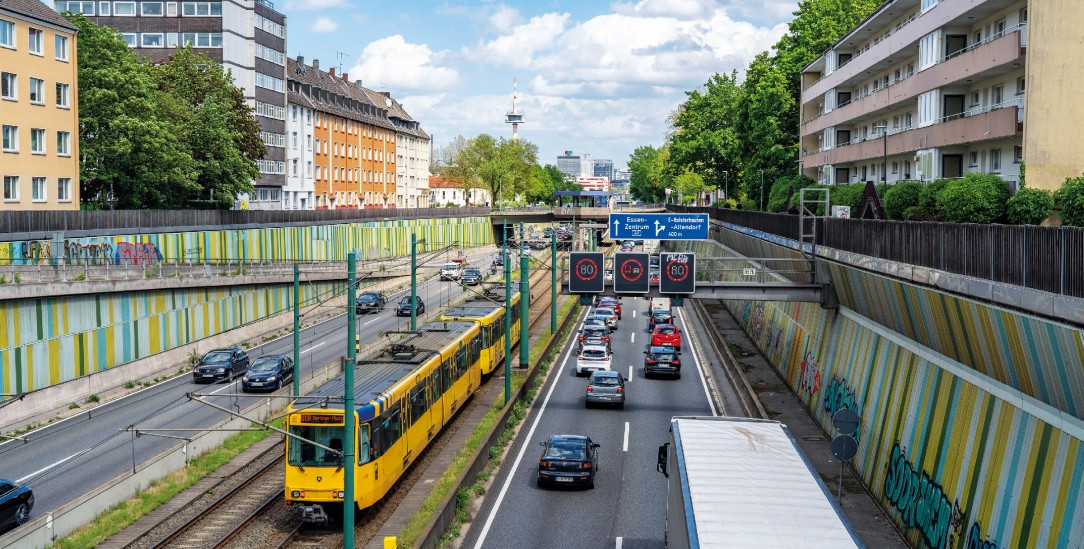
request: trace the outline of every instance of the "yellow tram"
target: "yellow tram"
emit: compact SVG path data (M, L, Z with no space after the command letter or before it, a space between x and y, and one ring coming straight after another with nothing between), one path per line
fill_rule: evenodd
M354 478L355 509L364 509L379 501L398 480L479 386L483 374L493 369L492 362L496 347L503 358L503 336L503 305L488 314L472 320L438 320L421 327L416 332L404 332L392 337L396 340L359 358L355 378L356 407L354 411L356 440L351 441L356 459ZM296 400L288 409L287 424L290 433L300 438L287 437L286 452L285 496L287 505L301 505L303 521L328 522L328 509L340 512L344 499L344 472L341 455L344 445L344 376L340 375L307 395ZM513 333L518 336L520 325L518 315L513 315ZM516 293L513 308L517 312L519 297ZM487 318L489 322L488 331L482 332Z
M505 309L503 305L487 300L479 299L468 301L461 305L447 311L440 316L440 320L477 322L480 326L483 344L481 366L482 374L488 374L501 365L504 358L505 318ZM520 293L512 293L511 300L512 321L511 328L511 341L513 346L519 341L520 333Z

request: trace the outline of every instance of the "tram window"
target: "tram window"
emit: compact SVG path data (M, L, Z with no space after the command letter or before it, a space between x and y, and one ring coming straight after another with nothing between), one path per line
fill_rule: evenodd
M488 348L493 344L490 338L490 330L488 326L481 326L481 330L483 345Z
M402 429L400 407L399 402L390 407L388 411L383 414L379 417L381 438L381 450L386 451L400 438Z
M410 393L410 425L413 426L417 421L428 409L428 405L426 395L426 385L424 379L414 387Z
M479 359L481 354L482 344L482 339L480 336L476 336L471 340L470 347L470 364L476 363Z
M451 387L454 380L452 376L452 360L449 358L443 362L441 369L443 378L443 386L445 390Z
M467 350L465 346L460 346L455 355L456 367L456 379L458 379L466 373L467 369Z
M372 459L373 450L370 441L370 425L369 421L359 425L358 433L359 443L358 464L360 465L368 462Z
M295 466L326 466L329 462L338 463L332 459L338 455L323 448L296 438L290 439L288 456L289 464ZM328 427L306 426L290 426L290 433L294 435L317 443L323 446L332 447L332 441L337 440L340 449L342 444L344 430L343 426Z
M440 371L436 370L430 376L432 395L432 402L436 402L443 395Z
M513 322L517 322L520 317L520 303L518 302L512 305L512 314Z

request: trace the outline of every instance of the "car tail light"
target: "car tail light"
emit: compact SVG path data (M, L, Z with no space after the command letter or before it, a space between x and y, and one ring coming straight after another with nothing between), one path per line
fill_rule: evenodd
M590 469L591 467L591 463L589 462L585 462L582 464L582 468L585 469Z
M589 385L587 388L587 392L593 392L593 386Z
M622 387L618 387L617 389L617 393L623 393L623 389Z
M542 468L546 468L550 467L550 462L544 460L539 462L539 467Z
M657 364L657 360L651 359L649 359L645 362L648 364Z
M602 340L609 342L610 340L610 338L608 337L602 337Z

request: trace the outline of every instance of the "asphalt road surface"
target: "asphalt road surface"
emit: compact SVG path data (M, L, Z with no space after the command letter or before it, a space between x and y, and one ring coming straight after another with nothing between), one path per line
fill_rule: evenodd
M683 332L682 379L645 379L643 372L643 352L649 343L647 298L623 297L623 317L613 337L613 368L629 378L625 408L584 408L586 378L575 376L575 347L570 340L561 351L557 368L551 372L501 467L481 509L466 534L463 548L636 548L663 548L666 500L666 479L656 471L657 447L667 442L670 418L680 415L714 415L699 367L706 359ZM535 485L537 464L542 450L538 443L552 434L585 434L600 444L598 474L594 489L571 487L540 488ZM685 333L685 317L678 307L675 311L679 328Z
M180 440L147 434L137 437L123 430L131 426L141 429L206 429L226 418L226 413L187 399L188 392L240 394L240 378L230 384L198 385L193 383L189 372L169 380L31 432L26 443L12 440L0 444L0 477L30 483L36 499L31 518L51 512L88 493L92 489L142 464L148 459L166 450L184 444ZM346 315L340 315L301 331L301 376L346 354ZM395 317L394 305L408 290L389 295L389 305L383 312L358 316L358 330L363 344L387 330L409 329L409 317ZM458 283L433 280L419 285L418 292L426 305L426 312L438 312L464 291ZM248 349L250 360L266 355L293 354L292 336L288 336ZM210 399L220 406L239 409L245 406L244 397L223 396ZM490 253L472 260L473 265L488 266L494 255ZM442 257L419 269L423 275L439 267ZM191 436L196 433L176 432L169 435Z

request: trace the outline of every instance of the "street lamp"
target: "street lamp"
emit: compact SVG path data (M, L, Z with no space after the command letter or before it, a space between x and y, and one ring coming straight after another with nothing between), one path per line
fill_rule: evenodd
M727 198L728 176L728 171L724 170L723 172L724 176L724 182L723 193L724 203L726 203L728 199Z
M880 129L882 134L883 148L882 180L882 190L884 195L887 191L887 128L888 128L887 124L875 125L874 129Z
M760 211L764 211L763 193L764 191L763 170L758 170L760 177Z

